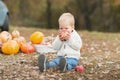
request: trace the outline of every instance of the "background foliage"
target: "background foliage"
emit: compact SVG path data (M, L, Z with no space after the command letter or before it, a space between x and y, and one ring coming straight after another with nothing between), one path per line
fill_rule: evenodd
M70 12L75 16L76 24L76 29L86 29L90 31L92 30L103 31L109 31L113 32L118 31L116 32L120 31L120 26L119 28L120 22L119 23L120 15L120 8L119 10L120 4L120 0L4 0L9 9L10 13L11 24L14 25L28 26L32 26L46 28L58 28L58 19L60 15L64 12Z

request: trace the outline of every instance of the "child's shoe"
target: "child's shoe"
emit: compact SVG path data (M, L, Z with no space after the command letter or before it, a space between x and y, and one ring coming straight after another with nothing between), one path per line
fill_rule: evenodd
M38 63L39 69L42 73L44 70L45 68L46 70L46 58L44 54L40 54L40 56L38 58Z
M59 66L60 72L64 72L66 69L66 67L67 63L65 58L63 58L65 57L61 58L59 62Z

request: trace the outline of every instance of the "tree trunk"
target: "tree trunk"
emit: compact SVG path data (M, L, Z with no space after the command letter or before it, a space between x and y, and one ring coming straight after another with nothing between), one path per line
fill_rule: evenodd
M84 8L84 15L85 25L87 29L87 30L91 31L92 30L91 25L90 16L88 8L88 0L83 0Z
M26 1L24 0L20 0L19 3L19 9L21 16L20 14L20 18L23 18L29 15L26 14L25 5L26 7Z
M80 11L76 13L75 22L75 27L76 29L80 29L80 25L79 20L80 16L79 16L81 12L81 5L79 4L81 4L80 0L76 0L77 6L79 10Z
M102 20L103 16L103 0L99 0L99 4L100 10L100 18L102 22L103 18Z
M99 15L100 23L99 27L100 26L98 29L101 30L105 27L105 19L103 9L103 4L104 4L103 0L99 0L99 6L100 10L99 8L100 12Z
M109 4L110 8L110 17L111 15L110 20L110 26L109 24L110 28L110 29L108 30L113 31L115 24L114 26L115 22L115 17L112 4L113 4L114 0L110 0Z
M52 24L51 20L52 16L51 7L51 0L47 0L47 11L46 9L47 15L47 28L51 29L52 28Z

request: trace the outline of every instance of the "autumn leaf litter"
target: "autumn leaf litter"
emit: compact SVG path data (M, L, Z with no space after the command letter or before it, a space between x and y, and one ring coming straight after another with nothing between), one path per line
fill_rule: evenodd
M83 49L81 53L81 56L79 60L79 65L83 65L85 69L83 73L77 72L73 69L72 71L67 71L61 74L57 68L55 68L47 70L42 73L39 71L38 66L37 60L40 53L35 52L32 54L25 54L21 52L15 55L8 55L0 54L0 80L120 80L120 34L118 34L106 33L81 31L79 32L82 38L83 42ZM46 56L48 59L49 60L50 60L56 57L56 53L47 53ZM50 36L46 33L46 30L43 30L43 34L44 32L46 36ZM31 32L27 33L23 35L26 36L31 34ZM51 32L55 34L58 32L56 31L51 31Z

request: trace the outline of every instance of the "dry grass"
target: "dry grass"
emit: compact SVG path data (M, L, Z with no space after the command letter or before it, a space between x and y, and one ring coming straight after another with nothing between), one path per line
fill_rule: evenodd
M37 59L39 55L38 53L28 54L24 54L20 52L16 55L8 55L0 54L0 80L120 80L120 33L110 33L94 32L82 31L78 31L82 38L83 42L83 50L81 54L81 57L79 61L79 65L83 65L85 69L86 70L82 73L74 71L74 68L72 71L68 71L64 73L60 73L57 69L50 69L43 73L40 73L38 69ZM55 37L57 34L57 30L50 30L35 28L17 27L11 27L11 28L10 32L16 28L16 29L20 31L21 35L24 36L29 42L29 37L33 31L40 31L44 33L46 37L47 36L51 36L53 33ZM45 55L50 59L54 58L57 55L55 54L50 53Z

